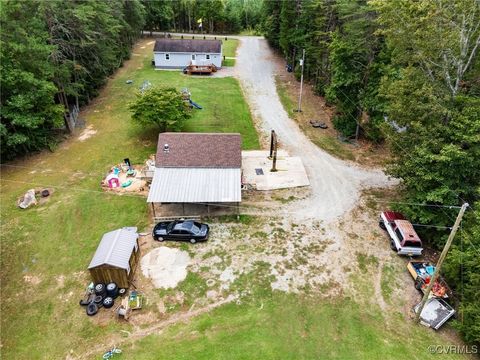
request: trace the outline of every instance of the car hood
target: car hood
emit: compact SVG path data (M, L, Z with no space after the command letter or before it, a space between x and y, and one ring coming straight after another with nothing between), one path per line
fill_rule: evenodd
M207 234L209 229L208 225L203 224L201 227L200 232L200 233L202 236Z

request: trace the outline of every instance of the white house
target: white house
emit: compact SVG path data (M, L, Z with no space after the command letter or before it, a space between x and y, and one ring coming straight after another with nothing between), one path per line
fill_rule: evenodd
M221 68L222 62L222 42L219 40L205 40L183 39L159 39L155 41L154 51L154 60L156 68L183 68L190 64L190 63L198 65L209 64L214 64L216 67Z

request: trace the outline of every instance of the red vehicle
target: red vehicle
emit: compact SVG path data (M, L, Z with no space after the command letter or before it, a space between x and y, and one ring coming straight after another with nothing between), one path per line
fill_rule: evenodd
M400 213L392 211L386 211L381 213L379 223L380 227L388 232L391 240L391 248L399 254L401 255L418 256L422 255L422 244L421 240L415 231L412 224Z

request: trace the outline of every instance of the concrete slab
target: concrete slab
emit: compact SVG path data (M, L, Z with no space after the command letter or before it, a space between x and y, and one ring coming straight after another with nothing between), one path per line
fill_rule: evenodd
M242 151L242 182L250 185L257 190L263 191L297 187L306 186L310 185L310 183L304 167L301 158L297 157L290 157L286 151L282 150L277 152L277 172L271 172L272 164L272 160L268 159L269 151L256 150L254 151Z

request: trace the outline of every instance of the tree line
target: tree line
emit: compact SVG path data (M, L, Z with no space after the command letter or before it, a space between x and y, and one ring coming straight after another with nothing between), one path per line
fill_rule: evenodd
M130 55L131 47L140 34L145 22L145 9L138 0L84 1L31 1L9 0L1 3L0 23L1 27L0 43L1 99L1 116L0 131L2 160L8 159L47 147L53 148L56 142L55 129L65 127L71 131L71 107L75 105L80 106L87 103L98 94L99 88L105 84L106 80Z
M167 31L190 32L221 33L219 34L237 33L243 30L247 30L254 31L258 29L262 18L262 0L180 0L176 1L162 0L142 0L147 13L145 29L149 31Z
M283 53L287 63L293 65L298 77L300 70L299 61L302 49L306 49L305 76L317 94L325 97L327 102L335 106L334 127L347 137L353 135L359 126L364 137L375 142L386 142L392 152L387 172L402 180L401 190L404 201L414 204L428 204L432 206L397 206L415 222L439 227L425 228L419 232L434 247L441 249L448 234L442 227L453 225L456 210L441 207L469 202L474 210L468 211L455 246L449 255L445 274L461 300L459 320L456 324L468 342L480 342L480 260L480 103L480 63L477 56L480 44L480 2L468 0L406 2L401 0L297 0L292 1L265 1L262 28L270 44Z

